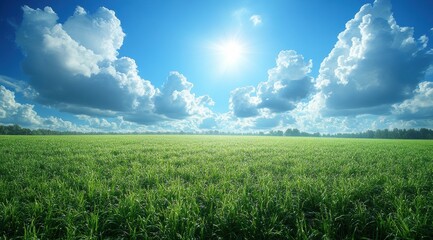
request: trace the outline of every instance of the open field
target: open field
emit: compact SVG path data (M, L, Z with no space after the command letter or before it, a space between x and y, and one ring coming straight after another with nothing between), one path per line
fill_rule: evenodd
M0 238L74 239L79 238L196 239L358 239L363 237L372 239L397 238L412 239L433 238L433 141L328 139L268 137L185 136L0 136Z

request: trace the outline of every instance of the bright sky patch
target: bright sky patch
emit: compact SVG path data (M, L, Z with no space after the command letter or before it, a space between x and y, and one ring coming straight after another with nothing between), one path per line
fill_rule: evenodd
M220 64L223 70L232 70L239 66L242 62L245 56L246 52L246 47L239 40L233 39L229 39L231 40L226 40L217 45L215 49L219 58Z

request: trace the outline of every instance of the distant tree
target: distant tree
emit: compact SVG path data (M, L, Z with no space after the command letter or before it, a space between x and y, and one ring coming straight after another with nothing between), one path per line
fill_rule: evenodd
M289 128L285 131L284 135L287 136L300 136L300 131L297 129L293 129Z

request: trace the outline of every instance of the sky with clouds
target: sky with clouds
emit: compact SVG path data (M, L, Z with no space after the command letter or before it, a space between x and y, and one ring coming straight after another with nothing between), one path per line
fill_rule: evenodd
M327 133L364 131L370 129L415 128L433 128L433 49L429 39L433 37L433 4L430 0L322 1L317 0L235 1L132 1L126 5L115 1L20 1L0 2L0 52L0 124L18 124L24 127L69 131L133 132L138 131L176 131L197 132L215 130L230 132L254 132L297 128L302 131Z

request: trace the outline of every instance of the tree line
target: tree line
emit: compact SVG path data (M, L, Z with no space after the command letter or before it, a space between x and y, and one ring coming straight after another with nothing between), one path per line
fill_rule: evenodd
M392 130L385 129L379 130L369 130L365 132L355 133L346 134L342 133L335 134L331 136L327 135L322 136L328 137L351 138L369 138L392 139L433 139L433 130L425 128L415 129L399 129L395 128Z
M313 137L358 138L396 139L433 139L433 130L425 128L415 129L401 129L395 128L392 130L386 129L372 130L356 133L339 133L331 134L311 133L303 132L295 128L289 128L285 131L279 130L273 130L269 132L239 133L224 132L216 130L212 130L201 132L140 132L126 133L129 134L179 134L202 135L245 135L268 136L277 136L300 137ZM0 125L0 135L75 135L84 134L88 135L97 134L126 134L124 133L117 133L95 132L85 133L81 132L61 131L57 131L45 129L33 129L24 128L16 124L12 125Z
M45 129L39 129L31 130L33 129L24 128L16 124L12 125L0 125L0 135L63 135L70 134L68 135L77 134L81 134L78 132L68 132L56 131Z
M267 134L262 133L258 135L284 136L289 136L312 137L324 137L347 138L365 138L388 139L433 139L433 130L425 128L415 129L401 129L395 128L392 130L387 129L369 130L364 132L352 133L339 133L331 134L309 133L300 131L296 129L289 128L284 132L280 130L278 131L271 131Z

